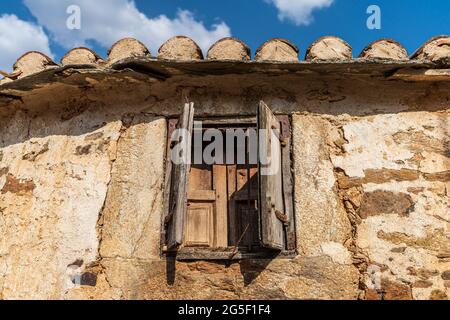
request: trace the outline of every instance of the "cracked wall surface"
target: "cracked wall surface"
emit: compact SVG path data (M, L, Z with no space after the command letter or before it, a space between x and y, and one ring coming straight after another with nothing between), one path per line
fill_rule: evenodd
M63 123L54 123L52 127L44 128L49 132L58 127L65 126L75 128L72 135L50 135L40 138L24 138L24 142L16 143L15 130L33 137L41 130L25 119L25 115L18 112L10 124L14 129L2 131L2 151L0 184L2 188L0 192L1 216L0 225L1 235L0 242L0 267L2 276L0 282L0 291L3 298L17 299L61 298L63 292L73 286L73 266L82 263L84 265L96 260L98 249L98 238L96 228L99 213L103 205L111 177L111 168L116 152L117 141L120 135L121 122L111 122L99 129L88 133L81 132L81 122Z
M50 122L30 119L19 110L2 129L0 191L1 216L0 223L0 297L6 299L52 299L75 298L76 288L96 289L95 297L120 298L122 294L110 291L103 259L138 259L159 258L159 239L162 202L162 188L165 146L165 120L151 116L124 114L117 120L104 121L104 115L96 112L86 112L67 121Z
M358 79L341 81L296 79L289 75L274 79L242 76L230 77L177 78L152 84L140 78L89 79L83 86L52 86L35 91L0 108L0 298L5 299L322 299L448 299L450 282L449 193L449 87L443 84L369 83ZM225 262L203 261L180 262L160 256L161 223L163 215L167 117L177 115L186 95L195 101L197 115L230 116L254 113L261 98L277 112L292 115L292 147L298 256L288 259L229 261Z
M349 209L358 213L357 231L355 239L357 247L364 252L367 258L369 272L365 272L366 297L373 299L389 298L410 299L447 299L450 293L449 284L446 274L450 267L450 205L449 194L450 182L449 137L450 117L448 112L431 114L424 112L414 112L406 114L381 115L348 121L342 121L341 128L346 141L342 147L345 153L331 156L332 164L339 170L338 183L351 205Z

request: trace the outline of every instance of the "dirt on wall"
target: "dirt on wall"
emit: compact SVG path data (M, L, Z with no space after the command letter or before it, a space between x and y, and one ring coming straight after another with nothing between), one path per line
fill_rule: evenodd
M231 76L195 78L181 77L161 82L125 75L121 79L87 78L85 85L55 85L30 91L20 99L2 100L0 127L0 231L0 298L111 299L446 299L450 296L449 124L448 84L411 84L348 79L337 82L322 78L303 79L290 75L282 77ZM178 262L160 257L160 236L163 211L166 116L175 115L186 97L196 102L199 115L220 115L253 114L261 98L278 113L292 115L293 154L298 255L293 259L249 260L229 262Z

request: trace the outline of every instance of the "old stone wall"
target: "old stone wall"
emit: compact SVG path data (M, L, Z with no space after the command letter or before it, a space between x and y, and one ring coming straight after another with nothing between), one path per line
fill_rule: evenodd
M450 240L450 214L449 185L450 181L449 138L450 118L448 112L431 113L423 112L356 117L348 116L329 117L305 115L294 115L294 123L297 130L294 134L296 166L304 169L296 172L296 186L300 191L296 198L298 211L303 212L328 214L331 221L338 221L340 216L347 215L351 228L351 233L344 233L342 228L329 224L324 226L310 217L300 220L300 241L303 252L309 252L318 246L315 238L333 241L329 243L319 242L323 253L327 253L337 261L351 260L360 272L360 288L365 290L365 299L447 299L450 293L448 280ZM316 159L310 164L304 154L314 155ZM318 207L312 211L311 203ZM309 233L302 232L303 227ZM308 234L314 229L313 235Z
M53 86L0 109L0 298L73 299L402 299L446 299L450 296L449 123L449 86L432 84L416 84L413 90L404 83L392 85L362 81L295 81L288 76L281 80L251 78L238 80L225 75L220 81L214 77L175 79L149 87L148 82L132 79L99 81L90 79L81 93L72 86L63 87ZM278 113L291 114L293 135L293 172L295 176L295 203L298 255L291 259L253 260L226 262L180 262L160 257L160 236L163 211L167 116L175 115L186 94L196 103L198 115L253 114L258 100L263 99Z
M32 120L18 111L2 129L0 192L1 215L0 228L2 236L0 242L1 297L7 299L23 299L64 298L79 284L94 286L102 284L102 258L132 259L159 258L159 238L161 213L166 123L164 119L147 116L136 117L126 114L119 120L111 120L106 123L104 115L96 112L87 112L68 121L49 122L45 119ZM113 297L106 290L103 297Z

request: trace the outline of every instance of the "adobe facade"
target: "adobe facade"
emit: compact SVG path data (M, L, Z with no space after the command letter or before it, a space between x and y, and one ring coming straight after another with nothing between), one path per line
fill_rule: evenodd
M213 45L206 58L193 40L177 36L164 44L155 59L140 41L125 38L114 45L105 60L86 48L73 49L58 64L36 51L18 58L13 72L0 84L0 274L0 299L400 299L448 299L450 295L450 137L450 37L434 37L409 58L401 44L384 39L370 45L355 59L351 47L340 38L323 37L308 48L306 60L298 61L298 49L288 41L276 38L263 44L252 61L249 48L237 39L224 39ZM186 100L195 103L195 116L222 117L253 116L261 99L277 114L290 116L296 247L296 256L265 259L179 261L162 253L161 234L165 216L165 189L168 119L178 117Z

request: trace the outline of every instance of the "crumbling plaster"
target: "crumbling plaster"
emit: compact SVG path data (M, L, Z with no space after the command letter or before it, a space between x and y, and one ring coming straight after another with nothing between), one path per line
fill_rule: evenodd
M252 75L230 76L176 77L163 81L126 71L114 76L93 75L86 78L76 73L64 84L55 84L20 93L14 92L0 99L0 229L3 236L0 241L0 298L28 298L141 299L229 298L274 299L368 299L443 298L449 295L449 182L448 171L449 85L445 83L405 83L358 77L337 80L333 77L284 75L271 77ZM196 102L196 113L202 115L225 115L254 114L257 103L262 99L277 113L292 114L296 217L298 236L298 256L293 259L255 260L236 262L178 262L163 259L158 252L162 213L166 128L166 117L176 115L186 98ZM400 206L383 207L392 196Z

